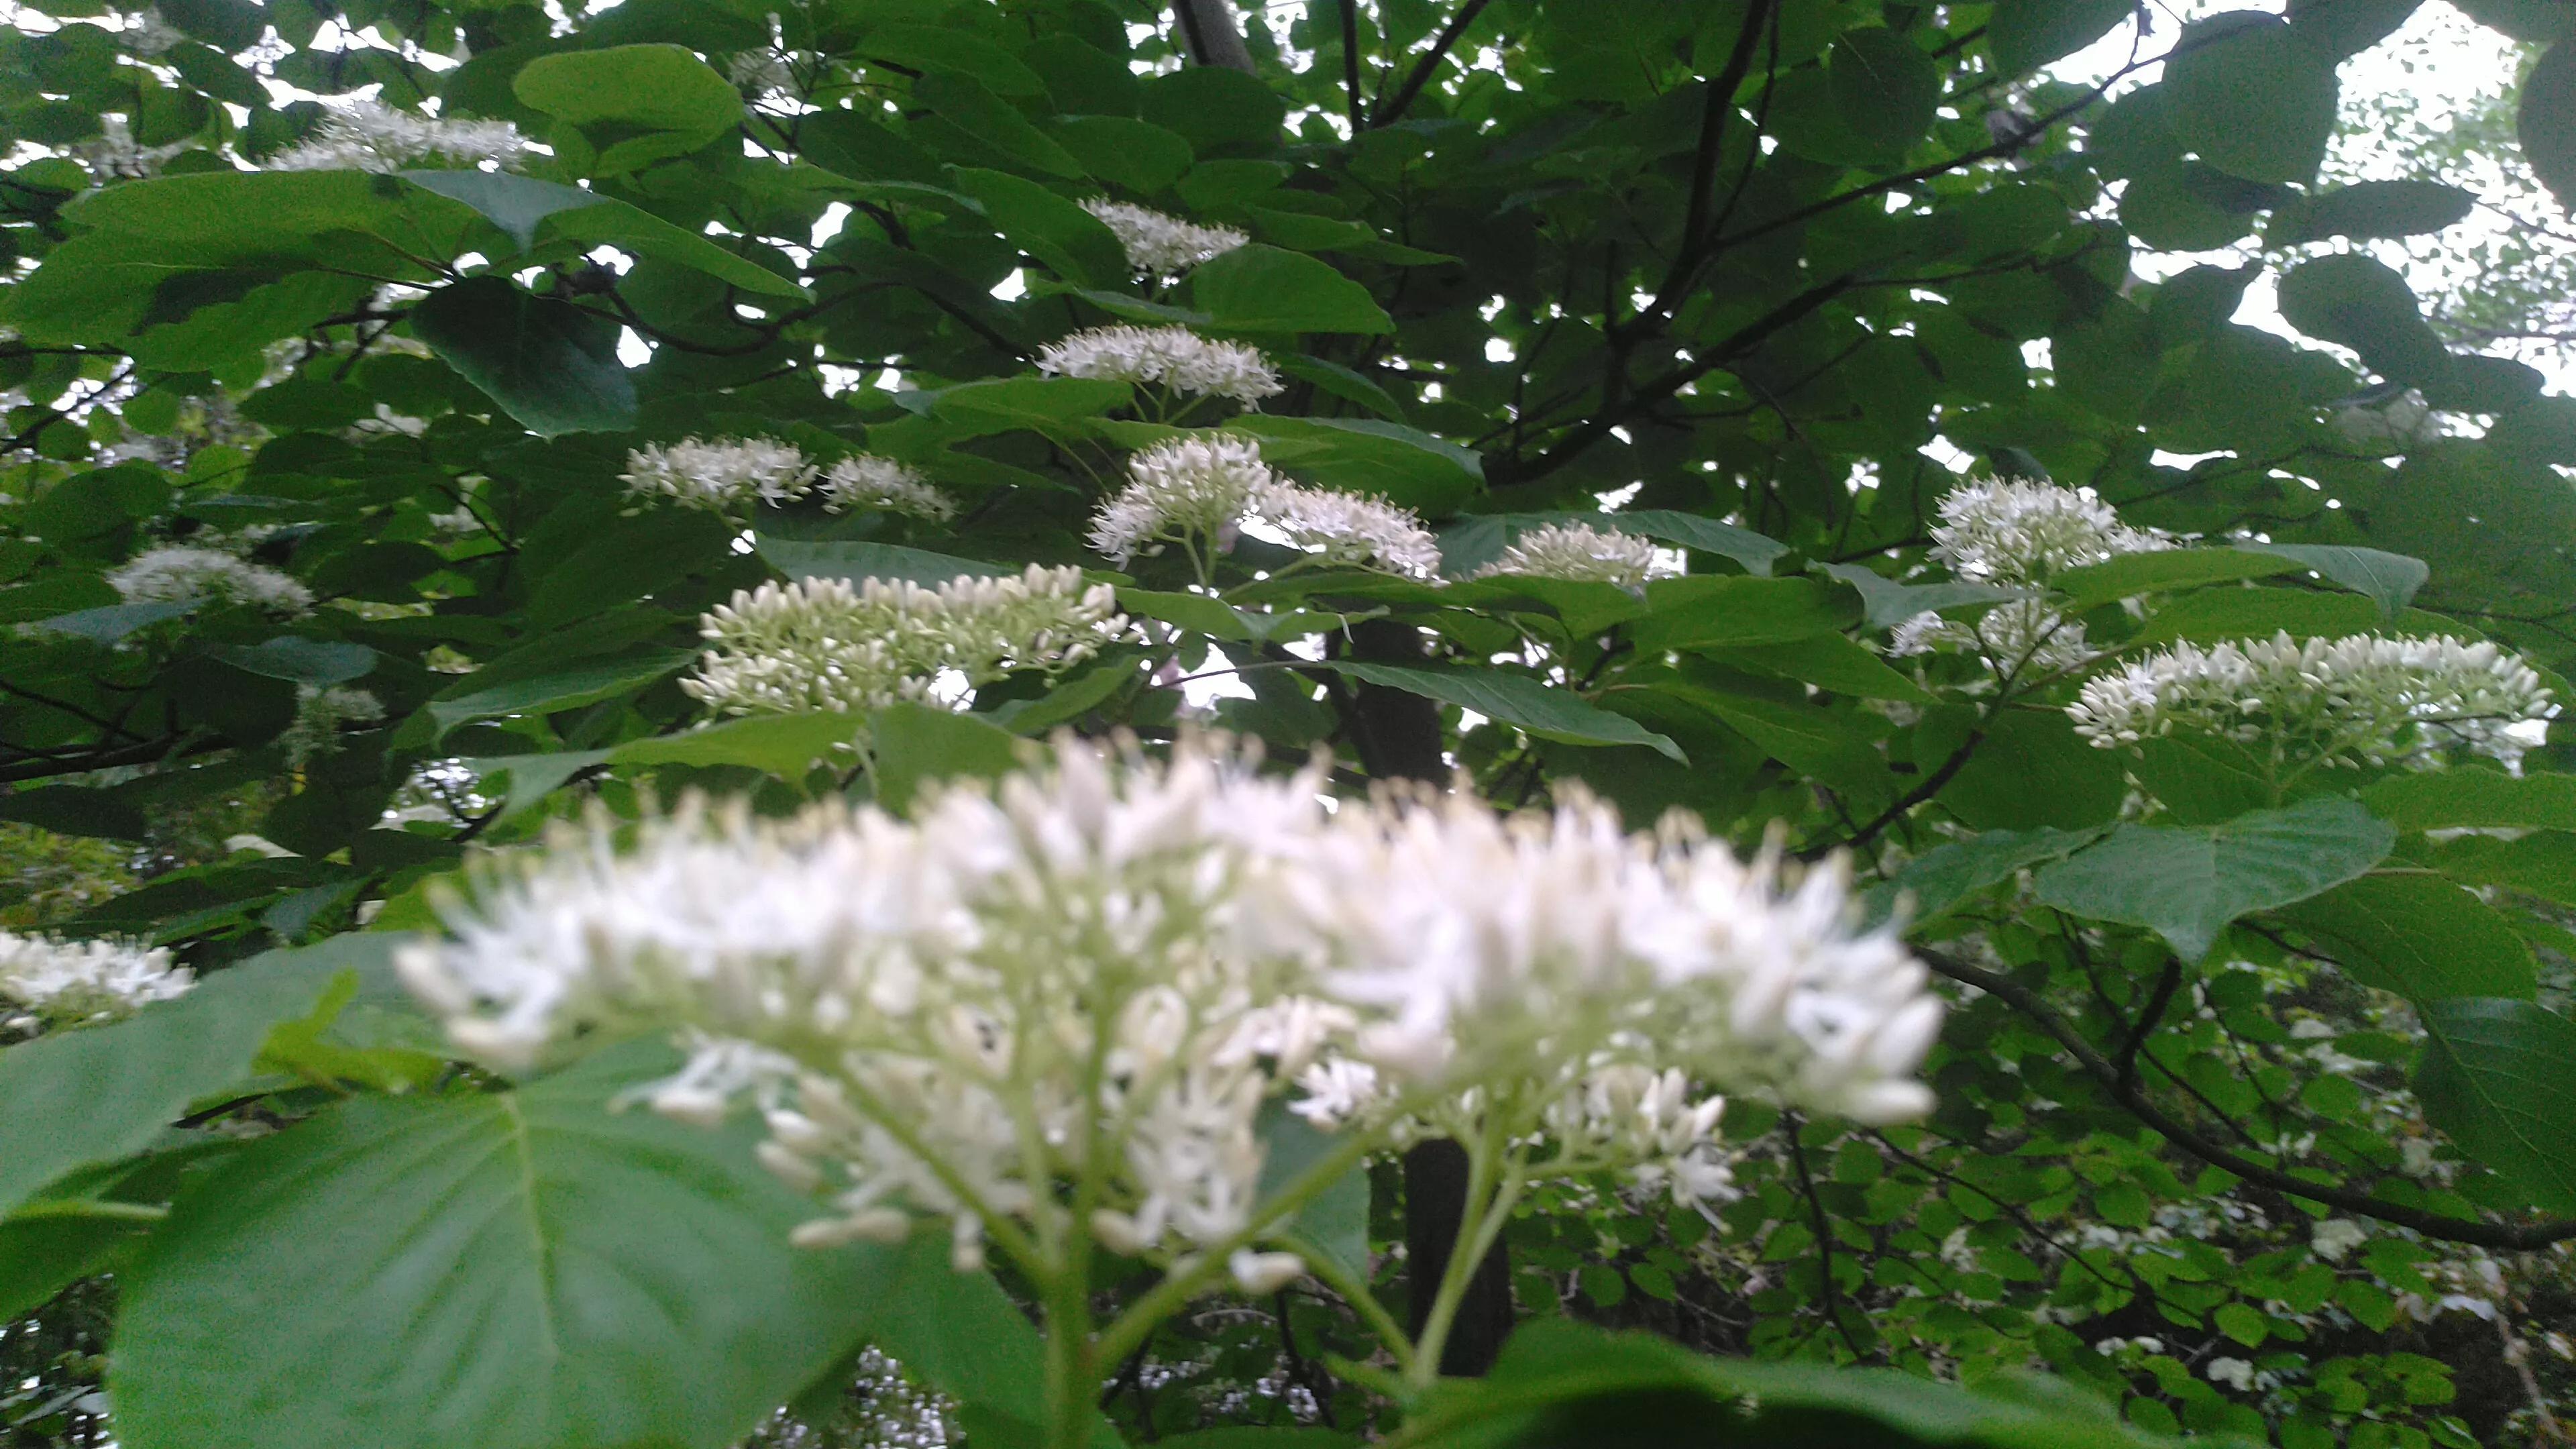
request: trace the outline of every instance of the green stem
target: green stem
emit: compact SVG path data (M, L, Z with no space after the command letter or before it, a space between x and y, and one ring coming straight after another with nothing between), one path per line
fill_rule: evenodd
M28 1203L11 1214L13 1220L49 1218L71 1218L148 1223L163 1221L169 1214L169 1207L159 1205L100 1200L63 1199Z
M1520 1193L1518 1175L1498 1174L1506 1148L1494 1125L1470 1147L1470 1172L1457 1237L1406 1377L1416 1389L1427 1389L1438 1379L1444 1346L1476 1270L1499 1233Z
M1048 1449L1084 1449L1092 1437L1099 1376L1094 1365L1103 1361L1092 1344L1092 1322L1084 1273L1070 1271L1056 1275L1048 1282L1045 1297L1046 1325L1045 1395Z
M1364 1281L1328 1255L1302 1242L1296 1244L1305 1260L1308 1272L1339 1295L1369 1327L1396 1361L1399 1372L1409 1375L1416 1359L1416 1349L1400 1322L1377 1298Z

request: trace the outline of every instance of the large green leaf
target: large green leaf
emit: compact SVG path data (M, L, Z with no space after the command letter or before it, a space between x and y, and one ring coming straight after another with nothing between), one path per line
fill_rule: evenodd
M1652 611L1631 630L1637 648L1648 651L1776 644L1840 631L1860 622L1864 611L1859 594L1834 582L1812 578L1769 578L1746 576L1689 576L1649 583L1646 594Z
M2530 949L2499 914L2462 888L2436 876L2366 875L2278 912L2279 917L2308 937L2314 947L2363 983L2424 1003L2462 997L2534 998L2537 969Z
M75 1168L121 1159L145 1148L190 1106L244 1083L272 1027L307 1013L341 970L380 975L394 942L391 937L344 937L312 948L274 952L207 977L189 992L118 1023L55 1033L0 1051L0 1216Z
M2236 549L2273 554L2293 560L2346 587L2371 597L2379 606L2383 616L2393 620L2405 611L2431 572L2422 560L2382 550L2342 545L2247 543L2236 545Z
M426 709L440 735L467 721L501 716L565 711L631 693L680 669L691 657L684 653L664 651L633 657L618 657L575 665L555 672L500 683L432 701Z
M2524 1000L2457 998L2428 1004L2420 1012L2428 1041L2413 1084L2429 1120L2451 1136L2467 1154L2515 1184L2537 1205L2558 1214L2576 1212L2576 1022Z
M2576 37L2562 36L2545 52L2522 83L2518 108L2518 135L2524 159L2564 207L2576 207Z
M595 192L507 172L432 170L400 173L413 184L472 207L514 239L523 251L536 247L540 237L595 244L608 243L643 256L690 267L749 291L791 297L807 295L799 284L628 203Z
M474 1445L491 1449L728 1445L853 1346L899 1258L889 1249L797 1250L786 1237L815 1208L753 1162L751 1122L715 1132L609 1106L612 1097L677 1066L668 1048L640 1042L508 1093L346 1101L251 1147L182 1198L125 1285L113 1379L121 1439L142 1449L258 1444L273 1449Z
M709 137L740 124L744 105L734 86L685 47L668 44L637 44L540 56L519 70L512 87L518 99L532 108L580 127L606 123Z
M2535 828L2576 830L2576 777L2558 774L2507 775L2491 770L2470 768L2407 774L2386 779L2364 791L2363 799L2373 812L2409 831L2460 828Z
M530 430L548 437L574 431L623 431L636 425L636 399L633 383L618 356L619 326L596 314L566 302L525 292L503 278L485 275L453 283L420 302L411 312L411 326L421 341Z
M2017 76L2085 48L2135 12L2130 0L1996 0L1986 39L2000 72Z
M1016 768L1026 747L1020 737L982 718L912 702L900 702L873 713L870 718L870 775L879 803L896 812L906 811L927 783L954 777L997 778Z
M2040 900L2079 917L2144 926L2157 931L2187 960L2199 961L2230 922L2248 913L2293 904L2360 875L2386 856L2396 837L2394 828L2348 800L2318 800L2281 810L2256 812L2213 827L2177 828L2123 824L2102 841L2040 872L2034 883Z
M1231 421L1227 429L1259 437L1265 461L1327 485L1347 491L1380 496L1432 518L1454 510L1483 485L1481 462L1475 453L1414 427L1366 418L1313 418L1250 414Z
M2022 870L2060 859L2102 836L2104 827L2071 831L2044 827L2038 829L1993 831L1934 848L1906 864L1870 893L1873 917L1885 917L1903 911L1911 922L1932 922L1974 894L2013 877Z
M1516 1330L1491 1373L1482 1380L1450 1379L1417 1404L1404 1426L1381 1442L1393 1449L1608 1449L1614 1445L1827 1445L1898 1449L1920 1446L1976 1446L1980 1449L2134 1449L2163 1442L2122 1425L2108 1404L2082 1391L2010 1374L1987 1381L1983 1394L1895 1369L1840 1369L1812 1362L1760 1362L1709 1356L1647 1333L1612 1333L1562 1317L1534 1319Z
M1192 303L1212 319L1211 325L1226 330L1265 333L1339 333L1382 334L1394 331L1394 323L1363 286L1324 262L1304 254L1256 243L1240 246L1198 266L1189 277Z
M2296 559L2235 548L2192 548L2133 554L2055 575L2051 585L2067 594L2079 608L2088 608L2147 593L2184 589L2285 573L2302 566Z
M2357 183L2321 193L2296 212L2284 214L2284 226L2270 236L2286 244L2339 236L2361 239L2398 238L2439 232L2467 218L2477 202L2473 194L2455 186L2420 180L2389 180Z
M2403 276L2378 259L2356 252L2316 257L2288 271L2279 282L2279 304L2283 318L2306 334L2350 348L2373 370L2392 380L2420 384L2439 377L2450 356L2424 318L2416 296Z
M1589 702L1568 690L1552 687L1528 676L1497 669L1429 669L1337 660L1322 665L1372 684L1398 689L1475 712L1538 737L1579 745L1647 745L1678 761L1685 758L1673 740Z
M1029 179L1006 172L974 168L957 168L953 173L960 188L977 199L1000 234L1069 280L1094 287L1111 288L1126 280L1129 270L1121 244L1108 227L1078 204Z
M855 764L855 756L849 748L862 727L860 720L824 711L783 715L764 715L728 720L690 730L629 741L608 751L609 762L621 765L747 766L789 779L801 778L814 763Z
M2257 182L2304 183L2316 176L2335 126L2339 94L2334 58L2274 16L2240 9L2185 26L2162 83L2167 118L2176 139L2208 163L2232 175Z

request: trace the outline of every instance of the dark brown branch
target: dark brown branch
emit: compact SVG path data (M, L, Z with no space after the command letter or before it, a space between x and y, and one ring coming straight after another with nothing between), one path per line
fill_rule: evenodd
M1491 0L1467 0L1435 37L1431 47L1419 60L1395 94L1376 108L1368 119L1370 128L1383 127L1400 118L1436 74L1439 67L1466 30L1489 4Z
M2437 1240L2517 1251L2531 1250L2576 1238L2576 1219L2555 1219L2519 1225L2497 1224L2408 1207L2346 1187L2320 1184L2259 1163L2208 1139L2160 1107L2137 1086L2123 1082L2119 1068L2035 992L2008 977L1917 946L1914 953L1938 973L2002 999L2057 1041L2112 1099L2179 1150L2246 1181L2281 1194L2415 1230Z

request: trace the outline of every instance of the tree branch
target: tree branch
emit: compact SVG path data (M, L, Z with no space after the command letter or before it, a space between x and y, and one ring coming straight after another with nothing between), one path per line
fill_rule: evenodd
M2156 1104L2137 1086L2123 1081L2119 1068L2032 990L2005 976L1918 946L1913 953L1936 972L2004 1000L2057 1041L2112 1099L2182 1152L2274 1192L2411 1229L2438 1240L2523 1252L2576 1238L2576 1219L2555 1219L2520 1225L2496 1224L2411 1208L2344 1187L2317 1183L2258 1163L2206 1138Z
M1396 93L1373 110L1368 123L1371 128L1383 127L1399 119L1435 75L1439 66L1466 30L1489 4L1491 0L1467 0L1436 36L1430 49L1418 61Z

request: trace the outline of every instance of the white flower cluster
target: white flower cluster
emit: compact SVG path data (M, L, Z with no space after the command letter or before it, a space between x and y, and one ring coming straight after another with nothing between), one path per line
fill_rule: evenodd
M1171 439L1134 455L1129 461L1130 483L1100 506L1089 538L1093 547L1122 566L1173 541L1228 551L1247 523L1258 521L1282 542L1332 563L1371 567L1422 579L1435 579L1441 562L1437 542L1412 511L1358 495L1303 486L1283 478L1262 460L1257 441L1213 432Z
M903 699L927 699L933 684L952 672L971 687L1020 669L1058 670L1086 660L1124 627L1110 585L1084 586L1078 569L1031 566L1019 577L961 577L933 589L906 580L810 578L743 591L701 618L701 635L710 645L682 690L725 714L862 711Z
M376 723L384 720L386 711L380 699L370 691L349 686L297 686L297 713L292 725L278 737L290 771L300 771L315 758L335 752L340 748L340 735L343 725Z
M170 544L150 549L104 576L126 602L135 603L209 599L247 605L282 618L308 613L315 601L309 588L283 571L252 562L224 548L190 544Z
M172 965L168 949L114 940L68 941L53 937L0 931L0 1029L22 1032L116 1020L133 1014L149 1003L176 998L194 985L191 971Z
M761 504L784 505L819 492L830 512L854 507L875 507L941 522L955 515L955 503L908 465L871 454L852 455L821 471L794 445L770 438L704 440L693 437L669 445L655 444L630 451L621 479L638 499L668 498L742 522Z
M1175 276L1196 265L1245 244L1249 236L1231 227L1199 225L1137 205L1097 197L1082 201L1083 208L1106 225L1116 235L1134 271L1160 276Z
M1606 582L1633 589L1641 588L1650 579L1673 571L1659 560L1653 541L1613 529L1601 529L1579 522L1568 524L1548 524L1522 532L1495 561L1477 572L1477 577L1516 575L1579 581Z
M828 511L838 512L855 507L872 507L936 522L946 522L955 516L957 506L949 496L926 481L916 469L895 460L861 453L841 459L825 473L820 489Z
M1335 490L1307 487L1274 477L1253 490L1250 515L1289 545L1315 555L1325 563L1377 569L1421 580L1435 580L1442 563L1437 541L1414 512L1377 499Z
M2014 599L1994 606L1972 620L1951 620L1930 611L1905 620L1893 629L1887 653L1900 657L1932 652L1943 647L1961 648L1981 656L1999 671L2025 677L2050 675L2082 665L2092 657L2083 624L2037 599Z
M2070 489L2031 480L1987 479L1954 490L1940 500L1931 554L1963 580L2038 587L2056 573L2127 554L2171 548L2174 542L2159 532L2129 526L2089 488ZM1928 612L1901 623L1892 635L1889 652L1900 657L1954 647L1983 656L2001 672L2044 675L2075 667L2091 657L2083 625L2036 601L2024 600L2000 604L1974 621L1953 621Z
M274 171L329 170L397 171L424 166L475 168L487 162L512 170L523 162L527 141L510 122L483 120L453 120L417 115L363 99L334 108L312 137L266 161L265 168Z
M2453 638L2393 639L2370 635L2297 641L2284 631L2270 640L2234 641L2207 648L2183 643L2087 683L2069 711L2078 733L2104 749L2180 732L2212 734L2247 744L2265 744L2282 760L2344 766L2440 763L2445 752L2459 747L2511 764L2525 748L2513 727L2552 715L2550 693L2521 658L2489 642L2465 643Z
M2123 524L2114 510L2089 488L2067 489L2050 483L2013 479L1987 479L1951 491L1937 504L1941 522L1932 528L1932 555L1963 579L2008 583L2036 583L2055 573L2123 555L2172 547L2165 535Z
M1077 332L1044 347L1037 361L1038 370L1051 375L1139 383L1190 396L1217 396L1249 406L1284 390L1265 354L1244 344L1202 338L1185 327L1146 327L1114 325Z
M703 440L693 437L669 445L653 444L629 452L626 471L619 476L633 497L665 497L731 517L739 517L759 503L782 504L805 496L811 489L816 470L795 446L767 438Z
M809 1244L903 1235L916 1214L949 1219L961 1264L980 1263L988 1237L1018 1258L1080 1233L1123 1253L1227 1262L1238 1285L1265 1292L1299 1271L1292 1255L1254 1250L1281 1210L1260 1200L1262 1103L1302 1089L1308 1118L1353 1132L1347 1151L1369 1151L1416 1122L1506 1145L1523 1179L1617 1170L1690 1202L1725 1192L1715 1098L1692 1100L1689 1083L1755 1090L1881 1123L1922 1113L1929 1093L1912 1079L1941 1017L1922 970L1888 934L1852 935L1841 875L1819 870L1784 896L1771 859L1752 866L1678 828L1631 838L1593 801L1506 822L1474 800L1391 795L1326 809L1322 762L1290 776L1260 774L1253 757L1191 741L1157 763L1064 739L1047 770L934 793L909 822L834 802L785 823L694 803L637 828L627 849L604 816L441 908L454 939L405 953L403 973L468 1051L524 1066L570 1039L604 1031L673 1028L696 1049L687 1069L649 1095L661 1110L703 1120L752 1087L768 1109L765 1161L785 1179L831 1193L831 1215L798 1231Z

